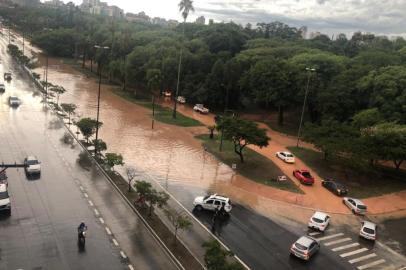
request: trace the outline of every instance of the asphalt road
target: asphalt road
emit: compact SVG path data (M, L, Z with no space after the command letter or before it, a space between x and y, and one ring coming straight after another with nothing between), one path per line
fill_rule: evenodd
M21 162L29 154L35 154L41 162L42 170L40 177L26 177L23 169L7 169L9 188L12 206L11 216L0 213L0 269L51 269L71 270L82 269L128 269L128 257L132 260L134 269L176 269L170 259L128 207L99 172L91 164L85 168L77 163L81 149L77 145L66 145L60 140L66 131L58 118L49 111L45 110L32 82L16 65L6 52L6 44L0 39L0 73L11 71L13 75L12 82L6 83L6 92L0 95L0 162L8 163ZM82 220L89 226L85 249L78 248L76 227ZM8 106L9 95L17 95L23 102L17 109Z

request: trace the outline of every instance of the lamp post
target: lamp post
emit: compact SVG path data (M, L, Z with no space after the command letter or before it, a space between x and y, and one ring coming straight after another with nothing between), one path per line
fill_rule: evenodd
M97 155L98 149L98 138L99 122L99 118L100 102L101 82L102 72L102 68L101 61L99 61L99 84L98 91L97 106L97 110L96 125L96 129L95 152L95 156ZM106 46L105 46L94 45L94 48L97 49L106 50L110 48Z
M301 129L304 116L305 106L307 99L308 94L309 86L310 81L311 73L317 71L315 70L317 69L313 68L306 67L306 71L308 72L308 76L307 83L304 100L302 110L299 127L297 137L297 147L299 147L299 144Z

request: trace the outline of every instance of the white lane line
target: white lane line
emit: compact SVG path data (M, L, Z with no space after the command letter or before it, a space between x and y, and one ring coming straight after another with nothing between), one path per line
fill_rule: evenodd
M87 199L89 197L87 193L84 193L84 195Z
M361 253L369 250L366 248L362 248L360 249L359 249L349 252L341 254L340 257L344 257L342 258L346 257Z
M123 259L126 259L127 257L123 251L120 251L120 254Z
M134 267L132 265L128 265L128 267L130 270L134 270Z
M99 212L97 209L94 209L94 211L95 215L99 216L100 213Z
M332 249L332 251L339 251L343 250L357 246L359 246L359 243L354 243L350 244L338 247Z
M336 234L331 235L318 238L316 238L317 241L321 241L329 239L334 238L345 235L342 233L338 233Z
M107 227L105 227L105 229L108 235L111 235L112 234L109 228Z
M320 234L320 232L312 232L307 235L314 236Z
M366 260L370 258L372 258L378 256L374 253L373 253L360 257L350 260L349 259L349 263L353 264L361 261Z
M351 238L345 238L341 239L325 243L325 244L323 245L328 246L341 243L349 241L351 241Z
M103 225L104 223L104 219L100 217L99 220Z
M115 246L119 246L118 241L117 243L116 239L113 238L112 241L113 242Z
M380 259L370 263L357 267L357 269L362 270L370 268L376 266L385 262L385 260L384 259Z
M90 200L88 200L88 203L92 206L94 206L94 203Z

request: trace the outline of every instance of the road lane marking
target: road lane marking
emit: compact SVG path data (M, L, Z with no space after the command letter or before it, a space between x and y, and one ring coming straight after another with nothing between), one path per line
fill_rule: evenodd
M369 250L366 248L362 248L360 249L359 249L349 252L341 254L340 257L344 257L342 258L346 257L361 253Z
M84 193L84 195L87 199L89 197L87 193Z
M116 239L113 238L112 241L113 242L115 246L119 246L118 241L117 243Z
M353 247L358 246L359 246L359 243L354 243L350 244L338 247L332 249L332 251L339 251Z
M349 259L349 263L353 264L361 261L366 260L370 258L372 258L378 256L374 253L373 253L360 257L350 260Z
M345 238L341 239L325 243L325 244L323 245L328 246L341 243L349 241L351 241L351 238Z
M123 251L120 251L120 254L123 259L126 259L127 257Z
M88 200L88 203L92 206L94 206L94 203L90 200Z
M95 215L99 216L100 213L99 212L97 209L94 209L94 211Z
M338 234L328 235L330 236L325 236L320 238L316 238L317 241L321 241L329 239L334 238L341 236L345 235L343 234L345 233L336 233Z
M102 224L104 224L104 219L100 217L99 219Z
M370 268L376 266L385 262L385 260L384 259L380 259L380 260L375 261L368 264L367 264L357 267L357 269L362 270Z
M314 236L320 234L320 232L312 232L307 235Z
M109 228L107 227L105 227L105 229L108 235L111 235L112 234Z
M134 269L132 265L128 265L128 267L130 270L134 270Z

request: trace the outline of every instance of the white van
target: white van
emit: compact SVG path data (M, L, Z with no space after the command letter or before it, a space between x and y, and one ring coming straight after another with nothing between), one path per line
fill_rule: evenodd
M7 186L6 184L0 184L0 211L6 211L10 216L11 212L11 205L10 198L8 193Z

